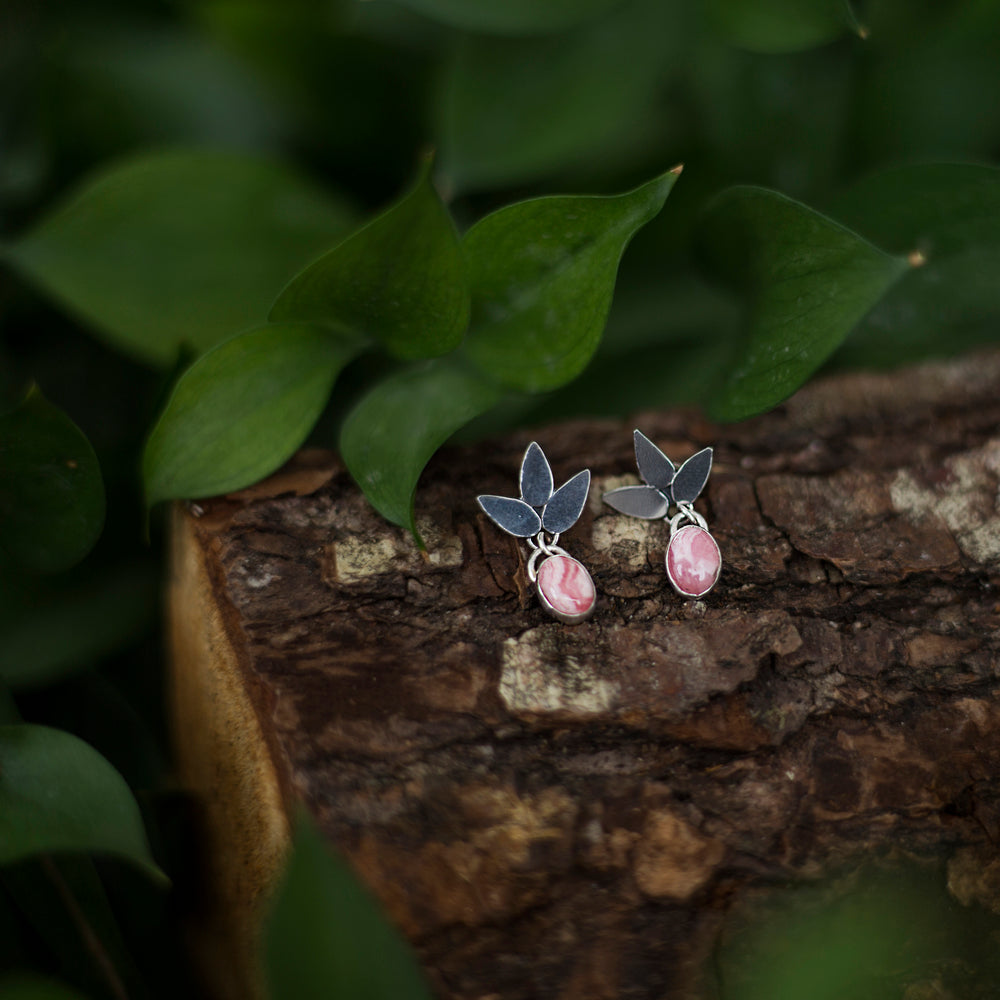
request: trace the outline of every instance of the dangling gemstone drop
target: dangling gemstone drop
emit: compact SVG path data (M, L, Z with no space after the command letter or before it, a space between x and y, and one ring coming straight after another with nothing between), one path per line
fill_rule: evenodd
M536 582L539 597L544 606L559 620L571 624L583 621L592 613L596 604L596 589L590 574L580 562L566 555L552 555L545 559L538 568Z
M709 592L717 581L721 568L721 555L717 544L709 531L697 525L690 524L678 529L671 539L667 549L665 561L667 574L674 588L683 596L700 597Z

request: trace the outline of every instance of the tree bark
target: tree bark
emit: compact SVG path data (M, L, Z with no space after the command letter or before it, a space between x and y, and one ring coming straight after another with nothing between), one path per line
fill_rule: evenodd
M672 998L704 996L704 968L727 911L756 887L891 853L950 858L949 888L960 901L1000 909L1000 740L1000 602L1000 353L880 375L848 375L815 382L773 412L736 425L716 426L692 411L645 413L626 423L579 421L440 452L422 478L416 510L428 553L373 512L334 454L306 451L263 485L175 511L171 613L177 747L183 780L204 800L215 883L206 950L239 963L234 995L246 996L254 980L255 928L284 847L291 803L301 799L414 944L438 997L466 1000ZM543 446L559 483L586 466L595 478L588 507L560 543L591 570L600 596L595 615L585 624L565 626L545 614L525 577L525 546L488 522L475 503L477 493L516 495L520 458L533 438ZM632 427L637 426L676 460L712 444L716 462L699 507L719 543L724 564L718 586L702 601L678 598L662 571L667 525L624 517L601 503L604 490L635 481Z

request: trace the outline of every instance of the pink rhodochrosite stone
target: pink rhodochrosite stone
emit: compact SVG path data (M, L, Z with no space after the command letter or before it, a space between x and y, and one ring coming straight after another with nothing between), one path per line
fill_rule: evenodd
M686 596L699 597L711 590L718 578L721 568L721 556L717 543L708 531L696 525L687 525L679 529L669 543L666 555L666 570L672 584L679 593Z
M538 569L536 582L539 595L546 607L560 620L571 623L581 621L591 613L596 603L596 590L589 573L581 563L567 556L557 555L546 558Z

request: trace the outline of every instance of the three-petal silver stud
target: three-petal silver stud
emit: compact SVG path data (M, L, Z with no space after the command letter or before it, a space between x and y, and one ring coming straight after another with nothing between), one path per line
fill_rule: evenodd
M630 516L648 519L665 518L670 507L693 504L706 485L712 466L713 448L707 447L694 454L678 468L661 450L637 428L634 432L635 455L639 472L646 485L626 486L603 494L604 501L617 510Z
M665 556L665 566L668 578L677 592L685 597L702 597L714 587L721 570L721 554L703 516L693 509L693 504L704 488L712 468L713 448L707 447L694 454L678 467L652 442L636 428L634 438L637 466L645 485L627 486L603 494L604 501L621 513L644 519L668 518L671 507L677 511L670 518L670 538Z
M587 569L557 544L559 535L573 526L581 515L589 492L591 476L589 469L577 473L556 490L550 465L539 445L533 441L526 450L520 469L520 498L481 494L476 500L484 513L502 530L516 537L525 538L532 550L527 566L528 578L534 583L543 606L559 620L571 624L583 621L591 615L596 605L596 590Z
M591 477L589 469L578 473L556 490L550 466L540 446L533 441L526 451L520 471L520 499L489 495L482 495L476 498L483 511L503 530L518 537L532 537L543 531L552 534L560 534L574 525L582 512L589 491Z

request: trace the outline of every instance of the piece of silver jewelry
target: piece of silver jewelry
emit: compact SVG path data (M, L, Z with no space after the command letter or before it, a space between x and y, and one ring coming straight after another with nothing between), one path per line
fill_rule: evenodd
M569 624L581 623L592 614L596 604L596 590L592 579L585 567L558 545L559 536L574 525L582 512L590 487L590 470L583 470L555 491L552 471L540 446L533 441L525 452L520 471L520 499L482 494L476 498L482 510L496 525L509 534L526 539L532 551L527 564L527 576L535 586L542 605L557 619Z
M706 447L689 458L678 469L656 445L637 429L634 433L635 452L639 472L646 485L622 487L603 494L604 501L620 512L639 518L669 520L670 537L665 557L666 573L674 589L684 597L702 597L714 587L721 570L721 554L703 516L693 509L693 504L705 486L712 466L713 448ZM677 512L670 516L671 507Z

